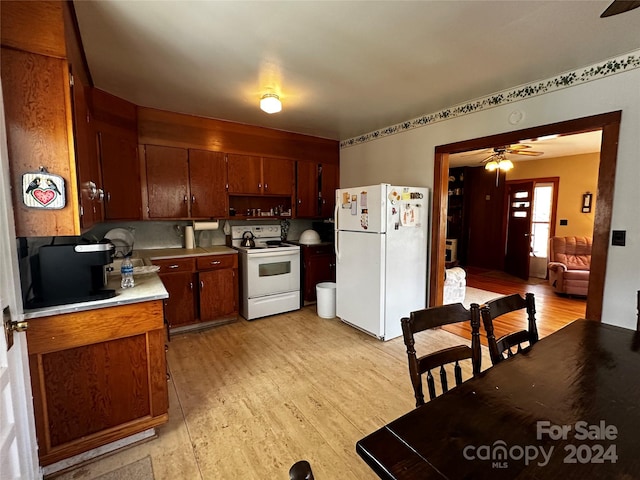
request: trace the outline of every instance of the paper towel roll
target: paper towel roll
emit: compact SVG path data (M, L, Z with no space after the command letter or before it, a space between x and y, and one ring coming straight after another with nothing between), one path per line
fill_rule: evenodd
M218 221L207 221L205 222L194 222L194 230L198 231L201 230L214 230L218 229L219 225Z
M191 226L186 226L185 229L185 248L188 249L194 249L195 247L194 232L194 228Z

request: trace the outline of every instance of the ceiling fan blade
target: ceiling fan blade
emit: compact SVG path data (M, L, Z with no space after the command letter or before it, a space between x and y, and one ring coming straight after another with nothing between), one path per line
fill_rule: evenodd
M604 12L600 16L600 18L608 17L620 14L634 9L640 7L640 1L632 0L614 0Z
M479 162L477 163L482 164L488 162L488 161L494 157L495 157L495 154L491 154Z
M522 150L526 149L531 148L531 146L526 144L518 143L520 144L508 145L504 147L503 148L507 151L518 150Z
M507 153L518 155L533 156L538 156L543 154L545 152L537 151L533 151L517 150L511 151L511 149L510 149L506 151L508 152Z

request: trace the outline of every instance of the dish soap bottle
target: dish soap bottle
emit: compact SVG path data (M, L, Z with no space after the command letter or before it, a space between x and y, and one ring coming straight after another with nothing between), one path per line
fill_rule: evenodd
M126 255L121 265L121 287L122 289L134 287L133 265L131 261L130 255Z

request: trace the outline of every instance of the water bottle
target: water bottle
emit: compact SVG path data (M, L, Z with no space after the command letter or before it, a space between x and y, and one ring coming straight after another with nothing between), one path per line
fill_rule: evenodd
M126 256L123 261L121 265L121 287L122 289L134 287L133 265L131 261L130 256Z

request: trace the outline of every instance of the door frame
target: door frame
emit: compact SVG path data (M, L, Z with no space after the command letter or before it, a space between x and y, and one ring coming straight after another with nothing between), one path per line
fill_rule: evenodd
M597 130L602 130L596 204L594 223L591 267L585 318L592 320L601 321L607 258L612 214L619 131L622 111L612 112L509 132L439 146L435 147L432 222L430 273L430 291L429 306L442 304L444 281L444 276L439 273L444 272L445 264L446 214L449 161L449 154L494 147L494 146L515 143L523 139L555 134L574 134Z

